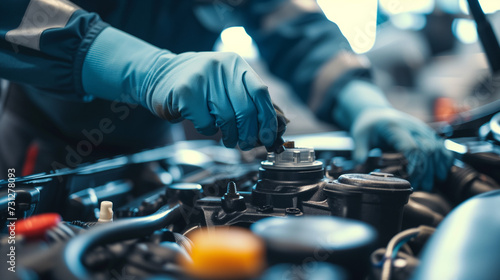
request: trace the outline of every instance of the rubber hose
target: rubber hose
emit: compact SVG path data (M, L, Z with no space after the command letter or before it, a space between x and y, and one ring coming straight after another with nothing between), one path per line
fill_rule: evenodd
M84 265L83 260L86 253L97 246L140 237L151 234L156 230L170 224L181 216L180 206L178 205L172 208L166 205L161 208L153 214L142 217L124 219L111 223L101 225L94 227L86 232L70 240L62 251L61 257L58 268L55 272L54 278L59 279L68 279L83 280L92 279L91 275Z

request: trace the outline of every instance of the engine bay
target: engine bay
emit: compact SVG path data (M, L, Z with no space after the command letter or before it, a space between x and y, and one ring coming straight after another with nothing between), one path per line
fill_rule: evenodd
M497 114L484 124L494 129L481 136L448 138L444 144L455 154L455 162L445 182L436 182L435 192L413 191L406 173L406 161L403 155L373 150L365 164L356 164L352 159L352 149L345 134L307 135L285 143L285 151L279 154L253 150L249 152L227 149L215 142L206 140L180 142L176 144L81 165L75 169L64 169L51 173L17 177L14 169L9 179L0 182L0 213L3 225L0 245L2 257L2 279L314 279L431 279L424 275L439 275L432 259L433 251L450 250L443 244L432 240L437 233L453 240L453 233L441 228L463 202L482 193L495 194L499 188L500 147L495 129L499 118ZM306 146L320 138L326 138L328 145ZM484 218L494 227L499 221L493 216ZM492 276L497 267L482 267ZM458 241L451 246L467 247ZM490 256L493 252L478 252Z

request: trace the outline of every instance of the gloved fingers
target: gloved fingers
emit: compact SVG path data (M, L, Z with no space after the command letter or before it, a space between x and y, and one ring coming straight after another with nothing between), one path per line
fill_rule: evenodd
M370 133L362 133L354 132L353 135L353 139L355 148L353 154L353 159L354 159L356 163L361 164L365 162L368 156L369 152L370 148L371 150L369 135L370 137Z
M405 156L407 160L407 170L411 184L415 190L431 190L433 185L434 176L434 172L432 152L434 147L434 136L430 139L418 131L401 126L396 125L386 130L384 134L389 145L395 148L398 152L402 152Z
M214 134L217 133L218 129L215 124L215 122L214 118L210 115L204 117L200 117L200 114L198 114L197 117L193 118L190 116L186 116L185 118L193 122L193 124L196 130L201 134L209 136Z
M238 120L238 127L239 135L238 144L241 150L249 150L259 145L258 136L258 126L256 122L243 119L242 121Z
M378 145L383 144L389 147L394 149L399 152L403 152L413 150L417 148L418 144L416 140L415 135L408 130L404 127L397 123L393 123L391 120L387 122L380 122L376 127L377 136L380 138L377 142Z
M414 172L421 172L424 176L419 188L425 191L432 191L434 184L436 178L441 181L445 180L450 168L453 163L453 158L452 153L445 148L443 140L438 137L432 130L428 129L425 134L421 133L415 137L419 146L418 148L425 153L425 160L427 164L427 168L421 171L417 170Z
M414 189L428 188L432 188L433 178L434 171L432 167L432 157L428 157L431 155L432 148L434 144L417 132L404 126L401 124L392 120L381 122L379 122L375 127L376 134L373 136L380 138L376 142L380 145L393 148L397 151L403 153L407 161L407 170L409 177L409 179Z
M206 99L200 98L199 93L193 91L192 87L189 84L189 80L182 82L180 82L176 89L176 94L174 94L174 100L167 100L164 102L171 102L171 104L177 104L177 108L173 108L174 111L179 111L180 115L184 118L192 121L195 128L198 132L204 135L214 135L218 130L214 117L210 113ZM170 106L165 104L164 108L168 108Z
M222 138L224 146L229 148L233 148L236 146L238 139L238 132L236 122L235 112L232 108L231 104L227 98L218 98L217 100L209 101L207 106L209 106L211 115L215 117L215 122L217 127L219 127L222 133Z
M446 177L453 160L451 153L445 149L442 140L423 122L415 118L395 110L374 110L362 113L354 123L352 129L352 134L356 145L356 149L354 155L354 159L359 162L363 161L366 157L370 148L375 147L393 149L404 154L408 162L407 167L410 182L414 188L428 191L432 190L435 178L444 180Z
M410 182L415 190L419 190L423 184L428 184L425 181L425 175L429 168L428 163L425 158L425 153L424 153L418 149L414 149L410 150L404 151L405 158L407 159L407 170Z
M423 159L425 166L426 167L421 170L416 171L420 173L421 173L422 178L421 183L417 188L417 189L429 192L432 191L434 184L434 178L436 170L435 169L435 162L433 157L432 154L427 154L425 159Z
M283 150L283 145L286 141L282 138L286 130L286 126L290 121L285 117L284 113L277 105L273 103L277 117L277 136L272 146L267 146L266 149L269 152L274 152L281 153Z
M243 80L246 91L250 97L257 111L258 131L258 140L267 147L272 146L276 139L278 126L276 113L270 98L267 87L254 71L246 71L243 75Z
M368 156L370 149L374 147L372 144L376 145L376 141L373 141L373 137L378 138L378 136L375 132L374 123L371 118L364 118L364 116L357 120L351 129L351 132L355 148L353 154L353 158L357 164L361 164L365 162Z
M432 191L434 184L436 178L441 181L445 180L450 168L453 163L453 158L452 153L445 148L442 140L438 136L433 133L432 135L419 135L415 136L419 145L417 148L424 154L421 158L408 163L415 163L407 168L410 175L410 180L416 189L427 191ZM418 165L418 160L425 164L425 166Z
M240 84L239 88L235 86L235 92L229 92L230 100L235 116L235 125L237 129L237 139L240 149L245 150L249 150L258 145L258 124L257 109L244 88Z

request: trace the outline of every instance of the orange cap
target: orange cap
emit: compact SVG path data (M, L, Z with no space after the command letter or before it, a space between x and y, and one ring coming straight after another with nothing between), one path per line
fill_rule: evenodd
M34 237L43 235L47 230L57 225L61 220L61 216L56 213L44 213L46 214L41 214L33 216L17 222L15 228L16 234L23 235L27 237Z
M265 248L262 240L247 229L232 227L211 227L197 230L187 236L193 241L193 248L191 252L192 262L180 259L180 263L188 274L194 277L202 279L240 279L251 278L259 275L263 270L265 263Z

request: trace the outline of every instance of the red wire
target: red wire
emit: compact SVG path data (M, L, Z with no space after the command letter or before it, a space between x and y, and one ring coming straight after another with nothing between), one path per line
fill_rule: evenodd
M39 150L39 146L36 142L32 142L28 148L25 159L22 171L22 176L26 176L34 173L36 162L38 156Z

